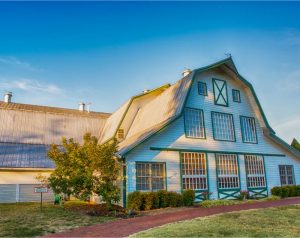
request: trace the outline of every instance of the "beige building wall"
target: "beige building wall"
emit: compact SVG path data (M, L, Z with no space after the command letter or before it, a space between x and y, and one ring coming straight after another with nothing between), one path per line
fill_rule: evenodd
M51 173L51 171L0 171L0 184L39 184L39 183L35 178L39 173L45 176L49 177Z
M0 171L0 203L4 203L27 202L39 202L41 198L41 193L34 193L34 188L39 185L39 181L34 178L39 174L49 177L52 171L24 171L8 170L6 171ZM43 201L54 202L54 195L52 190L49 188L47 193L43 193Z

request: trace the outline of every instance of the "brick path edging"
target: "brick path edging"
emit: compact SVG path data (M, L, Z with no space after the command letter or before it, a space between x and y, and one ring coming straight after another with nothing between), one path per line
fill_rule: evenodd
M151 215L147 216L119 220L100 224L72 229L61 233L51 234L46 237L126 237L132 234L158 226L174 222L187 220L211 215L224 213L228 212L264 208L275 207L287 205L300 204L300 197L294 197L296 198L291 198L273 201L268 201L260 202L249 204L241 204L228 206L224 206L208 208L203 208L199 207L189 208L185 210L167 213Z

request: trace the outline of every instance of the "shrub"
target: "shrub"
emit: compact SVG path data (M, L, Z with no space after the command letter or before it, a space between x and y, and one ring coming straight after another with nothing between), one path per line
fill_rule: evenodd
M152 192L152 208L155 209L159 208L160 207L159 204L159 196L157 192Z
M281 194L282 198L285 198L289 196L290 190L287 186L283 186L285 187L282 187L282 191Z
M247 190L244 190L240 191L240 193L238 197L239 200L245 200L250 198L250 195L248 191Z
M183 202L183 198L182 194L177 193L176 195L177 205L179 207L184 205Z
M297 186L296 187L296 196L300 196L300 185L299 185Z
M142 194L138 191L134 191L136 192L133 192L128 195L127 204L127 208L131 210L140 210L143 204L143 198Z
M271 194L277 196L281 197L282 193L282 191L281 187L273 187L271 190Z
M296 196L300 196L300 185L292 185L294 186L289 186L273 187L271 190L272 195L279 196L282 198Z
M158 193L159 201L159 206L160 208L164 208L169 206L168 202L167 193L165 190L161 190L156 193Z
M168 205L171 207L177 207L179 205L178 202L178 196L179 194L175 192L167 192L167 197Z
M151 210L153 206L153 202L152 193L148 192L146 193L142 193L142 201L141 210Z
M237 202L232 200L205 200L200 203L200 206L206 208L220 206L225 206L237 204Z
M290 186L289 191L289 197L297 196L297 187L295 184L294 186Z
M142 193L142 201L141 210L149 210L159 208L159 198L157 192L149 192L145 193Z
M184 190L182 194L183 204L185 206L192 206L194 204L195 196L195 192L192 190Z

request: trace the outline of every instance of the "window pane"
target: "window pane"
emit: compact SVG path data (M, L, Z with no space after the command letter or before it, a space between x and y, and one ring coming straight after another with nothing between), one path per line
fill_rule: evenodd
M240 96L240 91L238 90L233 90L235 89L232 90L233 100L235 102L240 102L241 101Z
M159 190L163 190L164 188L164 178L162 177L160 178L152 178L152 191Z
M220 113L216 112L212 112L212 121L213 125L214 139L216 140L235 141L235 135L233 121L233 116L230 114Z
M150 190L150 178L146 177L139 177L137 180L136 185L136 189L139 190L143 191L144 190Z
M243 139L243 142L250 143L257 143L256 128L255 124L255 120L254 118L246 117L241 116L241 127Z
M238 168L237 155L231 154L216 154L217 171L218 179L218 186L220 189L239 188L239 175Z
M279 173L280 177L281 185L295 185L294 171L293 166L294 165L279 165Z
M201 110L189 108L187 108L186 107L184 116L185 124L185 132L187 137L200 138L205 138L204 120L203 115L203 111Z
M136 190L145 191L153 191L158 190L165 189L165 165L166 164L157 162L153 163L145 163L137 162L136 165Z
M198 82L198 94L201 95L207 96L207 87L206 83L200 82Z
M245 155L245 163L247 178L247 185L249 188L264 187L266 186L265 175L264 169L263 158L262 156L250 155Z
M202 190L203 190L207 189L207 185L206 158L205 154L203 153L184 152L182 155L181 167L182 171L182 183L183 189Z

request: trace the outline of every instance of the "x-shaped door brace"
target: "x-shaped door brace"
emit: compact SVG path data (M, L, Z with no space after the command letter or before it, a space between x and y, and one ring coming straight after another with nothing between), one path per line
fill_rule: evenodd
M227 100L228 100L227 97L226 86L226 82L220 81L221 80L216 80L214 81L215 89L217 89L217 92L214 93L218 96L217 97L215 101L218 105L218 102L220 98L221 97L222 97L226 105L228 103ZM219 86L217 82L221 82L223 83L221 87L221 89ZM223 104L222 102L221 104Z

